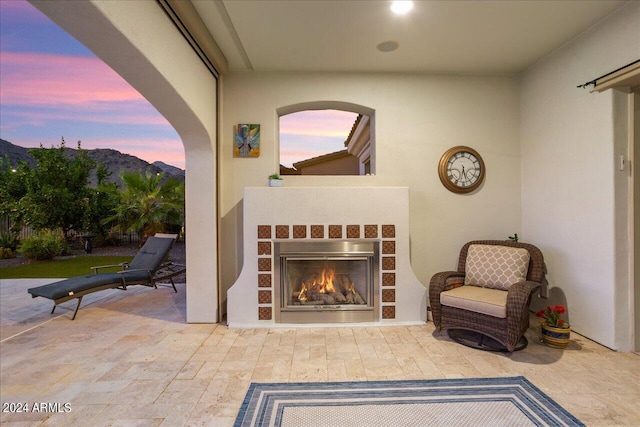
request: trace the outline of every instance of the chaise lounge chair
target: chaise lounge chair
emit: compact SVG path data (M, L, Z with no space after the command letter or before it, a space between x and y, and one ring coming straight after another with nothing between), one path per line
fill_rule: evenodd
M74 277L38 287L27 289L33 298L42 297L53 300L54 306L51 312L52 314L58 304L77 298L78 302L72 317L73 321L76 316L84 295L108 289L117 289L126 290L129 285L143 285L157 288L156 281L169 279L173 288L177 293L173 277L186 271L185 266L168 262L163 263L172 247L176 237L172 235L157 235L149 238L131 262L116 265L92 267L95 273L83 276ZM109 273L99 273L99 269L120 267L121 271Z

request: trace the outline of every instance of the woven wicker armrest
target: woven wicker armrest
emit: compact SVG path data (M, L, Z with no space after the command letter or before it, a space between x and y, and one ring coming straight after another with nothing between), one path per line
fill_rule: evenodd
M434 274L431 279L429 287L431 294L431 289L438 293L448 290L456 286L451 283L451 279L459 278L463 282L465 277L464 273L462 273L455 271L447 271Z
M509 289L507 297L507 317L506 346L509 351L513 351L518 341L529 326L529 303L534 292L540 287L540 283L533 281L523 281L512 285Z
M513 316L520 317L523 310L528 310L530 299L533 292L540 288L540 283L532 281L523 281L512 285L509 289L507 297L507 316Z
M464 277L464 273L453 271L446 271L444 272L437 273L432 276L429 287L429 301L434 323L437 328L440 328L441 320L441 314L440 293L441 293L454 287L451 283L447 283L450 279L459 278L463 283Z

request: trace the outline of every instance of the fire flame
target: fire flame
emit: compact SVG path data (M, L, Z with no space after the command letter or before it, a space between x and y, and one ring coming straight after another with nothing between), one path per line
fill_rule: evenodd
M307 288L305 283L303 281L302 285L298 298L298 300L304 302L308 300L307 292Z
M335 276L335 270L331 268L324 268L318 277L313 279L311 283L308 284L303 281L301 287L298 298L298 300L303 302L308 300L308 292L328 294L337 292L333 283Z

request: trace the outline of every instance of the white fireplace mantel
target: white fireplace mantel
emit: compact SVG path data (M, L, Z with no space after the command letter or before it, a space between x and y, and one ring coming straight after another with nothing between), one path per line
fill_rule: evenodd
M274 323L272 306L276 303L273 297L273 288L279 284L273 283L272 267L277 260L272 259L272 241L276 239L309 240L366 239L379 240L386 249L381 255L383 267L381 274L381 307L376 324L417 324L426 322L426 287L417 280L411 268L409 245L409 190L405 187L253 187L244 189L243 212L243 268L236 282L228 291L227 319L229 327L242 328L293 326Z

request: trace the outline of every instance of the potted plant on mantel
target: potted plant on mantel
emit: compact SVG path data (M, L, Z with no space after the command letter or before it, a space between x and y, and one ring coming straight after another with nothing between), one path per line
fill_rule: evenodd
M570 341L570 333L571 329L568 323L561 319L561 315L567 311L564 305L557 305L555 306L547 306L547 308L536 313L536 316L543 318L541 321L541 335L544 343L551 347L563 349L567 346Z
M268 183L269 187L282 187L283 185L283 181L279 174L275 173L269 176L269 178Z

